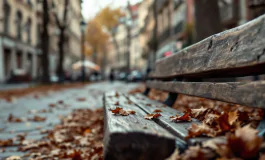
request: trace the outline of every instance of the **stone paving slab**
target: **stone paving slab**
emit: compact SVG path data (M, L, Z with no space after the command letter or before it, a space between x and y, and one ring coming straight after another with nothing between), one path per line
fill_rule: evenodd
M52 92L45 96L41 96L37 99L32 95L27 96L17 99L11 103L7 102L4 100L0 100L0 139L4 139L13 138L18 134L27 133L26 139L41 139L43 135L40 135L40 130L47 129L52 129L54 125L60 122L59 116L69 114L73 109L82 108L87 108L94 109L102 107L102 96L104 92L111 90L115 90L119 91L126 92L138 86L138 83L131 83L131 84L119 82L109 83L111 82L102 82L88 85L83 88L77 88L69 89L57 92ZM11 155L21 155L22 153L17 151L17 147L7 147L5 152L0 154L0 160ZM19 123L11 123L7 121L8 117L11 112L14 116L25 120L25 122ZM46 117L46 121L42 122L35 122L27 121L27 118L35 116L36 115ZM33 113L42 109L51 110L53 112L41 113ZM56 108L48 107L51 103L56 104ZM79 101L78 98L84 98L84 101ZM58 104L58 101L63 101L63 104Z

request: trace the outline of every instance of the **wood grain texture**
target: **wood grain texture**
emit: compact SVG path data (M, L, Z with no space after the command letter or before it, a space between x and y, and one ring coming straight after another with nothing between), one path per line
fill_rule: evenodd
M185 77L199 77L212 76L210 77L219 76L244 76L256 74L265 73L265 23L265 15L236 28L213 35L187 48L186 48L171 56L160 60L156 62L155 71L149 74L149 78L162 78Z
M188 129L192 123L200 124L198 123L200 123L197 119L192 119L192 121L188 122L173 122L170 120L170 116L181 115L183 115L183 113L177 110L167 106L160 102L153 100L152 100L145 96L140 94L136 94L134 95L126 95L127 98L133 102L147 113L153 113L153 111L157 109L161 110L163 111L159 114L163 115L156 120L155 120L158 124L162 126L168 130L177 137L176 144L178 145L179 149L184 148L185 150L186 145L193 145L201 142L208 139L209 138L192 138L185 141L185 138L188 134Z
M174 151L175 147L175 139L173 135L158 125L154 121L143 119L146 113L134 104L129 104L128 99L124 97L120 92L118 97L115 92L109 92L104 95L105 121L104 125L105 129L104 134L104 159L109 160L122 160L126 159L130 160L143 159L164 159L170 155ZM116 106L121 107L125 110L132 110L136 111L136 114L127 116L114 115L109 109L115 109ZM119 105L115 105L118 101Z
M245 82L233 82L223 83L201 82L170 82L152 81L148 81L147 84L148 87L162 90L170 92L177 93L194 96L206 98L227 102L234 103L254 107L265 108L265 81Z

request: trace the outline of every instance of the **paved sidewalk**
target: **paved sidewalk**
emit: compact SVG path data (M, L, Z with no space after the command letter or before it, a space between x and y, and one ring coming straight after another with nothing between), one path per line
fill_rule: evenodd
M40 127L42 131L43 130L50 129L56 124L60 123L59 115L65 115L70 113L73 109L80 108L89 108L93 109L97 108L102 107L102 96L104 92L111 90L116 90L126 92L138 86L136 83L132 84L117 82L112 83L108 82L100 82L102 83L91 84L81 89L70 89L62 91L49 93L48 95L37 98L32 95L27 96L18 99L11 103L9 103L4 100L0 100L0 140L2 140L10 138L14 138L17 134L22 134L27 133L26 140L35 139L40 139L44 135L40 135ZM1 153L0 151L0 158L7 157L11 155L22 155L23 153L16 151L17 147L7 147L5 152ZM11 112L15 117L18 117L26 121L21 123L11 123L7 121L8 117ZM42 122L35 122L27 121L27 118L36 116L46 117L46 121ZM49 110L51 108L52 112L42 113L36 112L44 109ZM50 104L56 104L55 108L49 107ZM77 100L81 98L85 101ZM58 103L59 101L64 103Z
M37 85L37 83L21 83L17 84L0 84L0 91L9 90L18 89L22 89Z

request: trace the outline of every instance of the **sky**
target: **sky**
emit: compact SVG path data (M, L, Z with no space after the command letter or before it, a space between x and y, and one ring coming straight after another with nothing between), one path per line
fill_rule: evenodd
M82 13L85 19L88 20L94 17L98 11L108 5L110 5L115 8L117 7L126 6L127 4L127 0L83 0L82 9ZM138 2L143 1L141 0L130 0L130 3L133 4L137 3Z

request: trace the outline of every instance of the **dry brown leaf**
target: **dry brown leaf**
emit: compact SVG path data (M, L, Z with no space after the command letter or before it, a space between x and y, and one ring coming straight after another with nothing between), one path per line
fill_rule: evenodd
M120 110L122 110L122 108L118 107L114 108L116 109L110 109L111 112L115 114L119 114Z
M9 139L5 140L0 140L0 147L13 146L13 140L12 139Z
M131 110L126 111L130 114L135 114L136 112L132 110Z
M56 104L52 103L48 105L50 106L49 107L53 108L56 107Z
M46 118L45 117L35 116L32 118L28 118L29 121L40 122L42 122L46 120Z
M192 117L197 119L202 120L203 119L206 112L207 112L207 108L202 107L198 109L190 109L190 111L189 110L186 112L190 112L190 114Z
M192 120L189 114L190 113L185 113L185 114L181 116L175 115L177 116L171 116L170 118L171 120L176 122L181 121L191 121Z
M161 116L161 114L157 113L155 114L150 114L144 115L146 116L143 118L148 119L150 120L151 119L155 119Z
M262 141L263 139L256 134L258 134L258 130L256 130L250 127L250 125L248 125L242 128L238 128L235 132L235 134L229 134L227 137L228 145L229 147L236 156L246 159L253 158L257 158L259 149L262 143Z
M224 113L221 114L218 120L219 128L220 126L221 131L225 132L230 130L232 128L230 124L229 123L228 118L228 114L224 112Z
M233 125L236 120L238 119L238 115L237 111L232 111L234 112L228 112L228 121L230 125Z
M159 109L158 109L157 109L152 112L158 113L163 111Z
M211 126L216 126L218 124L218 120L220 116L216 114L212 113L208 113L207 115L206 113L205 119L202 121Z
M86 101L86 98L82 97L78 98L77 97L77 101L84 102L82 101Z
M60 104L64 104L64 101L62 100L60 100L56 103Z
M193 146L189 147L181 157L182 160L207 160L207 158L202 150L200 146Z
M23 120L19 118L14 116L10 113L8 118L8 122L10 122L21 123L22 121Z
M128 116L130 114L135 114L136 112L132 110L128 110L128 111L121 109L123 108L117 107L116 108L112 110L111 108L110 111L115 114L118 114L124 116Z
M208 125L204 123L197 125L199 124L192 123L191 127L188 130L188 134L187 138L196 137L204 135L206 135L210 137L215 137L218 133L218 132L208 126Z

